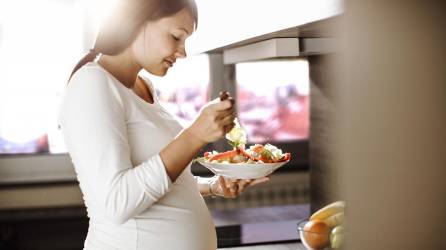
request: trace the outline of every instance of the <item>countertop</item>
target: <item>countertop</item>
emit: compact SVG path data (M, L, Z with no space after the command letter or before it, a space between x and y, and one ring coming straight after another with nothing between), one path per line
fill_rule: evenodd
M270 249L279 250L306 250L303 244L297 242L295 243L275 244L262 245L252 246L235 247L227 248L220 248L218 249L233 250L272 250Z
M225 210L213 210L212 215L216 226L218 245L221 248L261 245L268 248L246 248L249 249L272 249L276 249L276 247L284 247L296 245L300 241L297 229L297 222L308 217L310 208L308 204L302 204L300 205L293 205L249 208ZM284 245L278 245L279 243Z

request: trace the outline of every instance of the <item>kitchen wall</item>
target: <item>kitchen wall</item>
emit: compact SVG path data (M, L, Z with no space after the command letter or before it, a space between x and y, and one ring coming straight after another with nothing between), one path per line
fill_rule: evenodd
M446 249L446 201L445 197L446 155L446 69L445 65L446 45L446 1L401 1L347 0L343 26L343 57L335 63L342 66L342 74L336 81L336 91L339 96L338 116L335 153L335 166L344 173L340 180L345 186L342 191L348 206L347 220L348 224L347 249L402 249L406 250L425 249Z

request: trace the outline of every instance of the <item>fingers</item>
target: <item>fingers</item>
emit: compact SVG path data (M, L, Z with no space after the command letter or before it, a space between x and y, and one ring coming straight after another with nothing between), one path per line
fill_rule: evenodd
M249 186L252 181L251 179L232 179L224 178L224 179L226 183L226 189L228 190L229 194L224 196L227 198L234 198L240 195L245 190L247 186Z
M235 102L234 98L230 96L229 92L225 91L221 91L219 95L219 98L217 98L212 101L213 105L212 105L215 110L218 111L226 110L232 108Z
M235 179L236 180L230 179L226 179L227 186L230 192L230 196L233 197L235 197L237 195L237 191L238 187L237 184L237 180Z
M256 179L232 179L219 176L219 184L222 190L222 195L226 198L234 198L242 194L242 192L247 188L245 187L256 185L260 183L268 181L270 179L269 177L265 177Z
M219 184L223 192L223 196L225 197L230 196L230 192L226 184L226 183L225 179L221 176L219 176L219 180L218 178Z
M199 138L200 142L207 143L215 141L221 138L233 128L234 126L233 122L235 118L235 110L233 106L235 100L227 93L222 93L221 99L217 98L206 104L202 107L198 116L191 125L188 131L192 131L194 136Z
M237 183L238 185L238 195L240 195L249 184L250 184L251 180L247 179L249 180L241 180Z
M237 182L236 178L235 180L227 178L220 176L219 179L219 183L222 190L223 196L226 198L233 198L237 197L237 191L238 189Z
M225 134L231 131L233 127L234 128L235 127L235 123L234 122L230 123L232 124L226 125L223 127L223 131Z
M269 181L270 178L268 177L264 177L262 178L254 179L250 184L249 182L249 186L253 186L258 184L261 183L268 181Z
M226 117L219 121L220 126L223 128L223 127L232 125L234 121L235 117L235 115L230 115Z
M217 121L223 129L223 131L225 134L229 132L235 125L234 121L236 117L233 108L230 108L230 109L223 111L218 115L216 119Z
M221 91L219 94L219 98L221 101L225 100L230 97L230 95L228 91Z
M217 122L222 129L224 133L225 134L231 130L235 125L234 120L236 118L235 114L235 110L233 106L234 104L234 100L227 91L223 91L219 93L219 98L214 99L211 103L210 108L214 110L217 114L215 117L215 122Z
M235 101L233 97L229 97L228 99L225 99L230 102L230 103L232 107L235 103Z
M234 101L235 102L233 98L234 97L231 97L228 91L222 91L219 93L219 97L220 101L230 100L228 101L230 101L232 105L234 105Z
M234 102L232 96L231 98L223 101L220 101L218 98L213 100L209 103L210 108L211 108L215 111L221 111L226 110L232 107Z
M226 110L220 111L217 112L216 120L221 120L228 116L234 115L235 114L235 110L234 107L232 107Z

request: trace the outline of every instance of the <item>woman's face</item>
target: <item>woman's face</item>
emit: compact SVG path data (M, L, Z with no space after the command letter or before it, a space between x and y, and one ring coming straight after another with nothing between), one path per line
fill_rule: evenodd
M177 59L186 57L185 44L186 39L192 34L194 26L194 20L188 9L185 8L174 15L150 22L145 25L132 44L132 49L136 62L143 68L154 75L160 76L164 76L169 68L172 67Z

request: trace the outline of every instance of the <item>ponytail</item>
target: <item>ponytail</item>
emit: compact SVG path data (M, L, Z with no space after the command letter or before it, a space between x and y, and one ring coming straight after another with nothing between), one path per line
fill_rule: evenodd
M71 78L76 72L78 70L83 66L88 63L94 61L96 57L97 57L99 53L94 50L95 49L90 49L90 50L77 64L74 68L70 76L67 85L71 79Z

